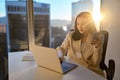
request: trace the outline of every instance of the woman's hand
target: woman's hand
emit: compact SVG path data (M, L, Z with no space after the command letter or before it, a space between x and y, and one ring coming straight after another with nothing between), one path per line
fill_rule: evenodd
M61 47L58 47L56 48L59 59L59 60L61 64L64 59L63 53L61 49L59 48Z
M91 44L95 46L95 48L99 48L97 47L101 46L101 42L100 38L99 33L95 33L93 36Z
M62 60L63 59L59 58L60 63L62 64Z

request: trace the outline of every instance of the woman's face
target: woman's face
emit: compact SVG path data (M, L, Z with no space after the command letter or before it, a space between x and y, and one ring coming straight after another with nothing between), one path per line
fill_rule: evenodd
M82 17L78 17L77 20L77 28L81 34L84 34L89 32L89 27L87 26L89 22L88 19Z

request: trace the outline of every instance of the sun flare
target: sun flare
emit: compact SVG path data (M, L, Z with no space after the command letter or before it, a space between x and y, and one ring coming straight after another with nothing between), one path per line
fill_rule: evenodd
M99 12L99 14L97 13L93 13L92 15L95 22L100 22L102 18L102 16Z
M93 13L92 15L96 25L96 26L99 31L100 26L100 22L102 19L102 15L99 13L101 12L97 13Z

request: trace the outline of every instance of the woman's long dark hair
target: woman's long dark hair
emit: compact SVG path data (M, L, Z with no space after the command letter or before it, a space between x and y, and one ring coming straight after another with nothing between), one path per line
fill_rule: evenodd
M72 37L72 39L76 41L81 39L83 37L83 33L82 35L77 28L77 18L80 17L86 18L92 22L86 26L89 26L90 28L90 33L92 33L96 32L96 27L91 14L88 12L80 12L82 13L78 14L75 20L74 31Z

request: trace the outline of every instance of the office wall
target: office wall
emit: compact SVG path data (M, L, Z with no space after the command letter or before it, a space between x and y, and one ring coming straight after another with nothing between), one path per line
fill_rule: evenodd
M120 80L120 74L119 76L120 72L120 68L119 70L120 66L120 0L102 0L102 12L104 16L103 19L102 25L102 29L108 30L109 34L109 38L107 51L106 56L106 64L108 64L108 60L110 59L114 59L115 61L116 66L115 69L115 73L114 80Z

